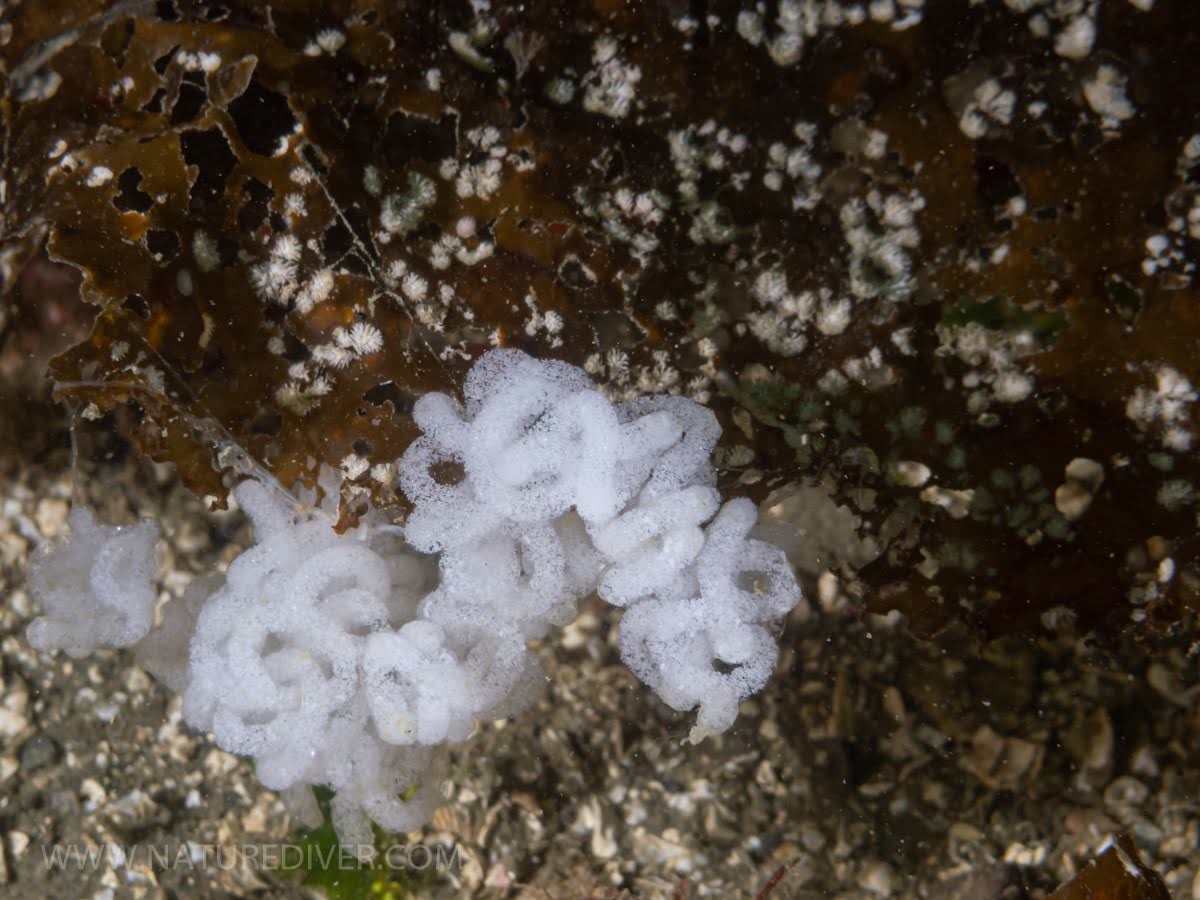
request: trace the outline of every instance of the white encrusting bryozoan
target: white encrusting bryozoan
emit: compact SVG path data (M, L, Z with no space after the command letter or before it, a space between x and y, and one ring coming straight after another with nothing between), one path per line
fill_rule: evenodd
M256 543L230 563L227 573L200 578L183 599L167 605L160 627L150 632L154 598L152 525L128 533L96 525L86 509L73 513L74 541L39 562L33 582L47 613L29 632L40 648L61 647L77 655L98 647L134 644L143 666L183 695L183 718L228 751L254 758L260 780L283 795L302 819L313 819L313 785L333 788L332 817L342 845L370 853L372 821L393 832L425 823L438 801L437 767L447 744L468 738L478 720L510 717L536 699L542 678L526 643L574 620L578 600L592 593L623 609L620 655L636 675L677 711L700 707L692 740L727 729L736 719L739 701L765 687L779 653L769 628L801 602L800 590L783 550L751 537L759 512L746 498L721 504L709 458L721 430L711 411L681 396L642 397L617 405L604 398L581 368L498 349L480 357L467 376L463 405L438 392L420 398L412 414L422 432L394 467L414 508L402 532L372 511L357 528L339 536L332 526L337 483L326 485L327 509L296 509L287 495L253 479L238 485L234 495L255 526ZM95 603L113 610L111 628L92 627ZM461 468L461 479L449 484L435 476L447 462Z

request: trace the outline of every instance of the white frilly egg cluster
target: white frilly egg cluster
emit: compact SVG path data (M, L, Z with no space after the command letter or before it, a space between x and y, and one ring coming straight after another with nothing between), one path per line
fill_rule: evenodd
M35 558L30 575L30 588L41 604L44 614L30 625L27 634L30 644L39 650L62 650L74 658L81 658L104 646L129 646L145 635L153 623L156 599L154 587L156 568L154 549L159 530L148 518L131 527L99 525L91 508L76 505L69 515L71 538L68 542L44 546Z
M768 628L800 602L800 591L782 550L751 537L758 511L746 498L721 504L709 458L720 430L713 413L686 398L655 396L613 406L578 368L501 349L482 356L468 373L462 407L445 394L426 394L413 409L421 432L398 463L401 486L414 508L403 530L377 523L377 513L343 536L333 531L327 511L295 508L282 491L249 479L234 494L255 527L256 543L233 561L225 574L199 577L181 600L169 603L152 631L155 528L147 522L129 530L98 526L87 509L72 514L73 539L39 560L32 584L47 613L30 627L31 642L81 655L99 646L136 646L140 661L183 697L183 718L228 751L254 758L261 782L283 794L306 823L320 821L311 786L331 786L333 820L343 846L369 849L371 820L394 832L423 825L438 801L436 769L447 744L467 738L478 720L510 717L535 699L542 679L527 642L573 620L578 600L592 593L625 610L621 626L621 657L636 675L677 711L700 707L693 740L733 724L739 701L766 685L779 652Z
M427 394L414 407L414 419L423 432L400 460L401 486L415 507L405 529L410 546L440 555L441 585L422 602L421 614L458 642L472 644L483 634L496 641L510 631L531 639L574 618L576 600L594 591L611 604L629 608L621 623L621 656L639 678L677 710L700 707L697 735L726 730L737 716L737 701L763 688L773 669L778 649L765 625L786 615L801 599L798 585L782 550L748 536L758 516L750 500L732 500L722 508L709 458L721 430L713 413L695 402L679 397L651 397L613 406L580 369L560 362L536 360L516 350L497 350L483 356L467 375L462 409L446 394ZM457 484L440 483L433 472L451 465L462 469Z

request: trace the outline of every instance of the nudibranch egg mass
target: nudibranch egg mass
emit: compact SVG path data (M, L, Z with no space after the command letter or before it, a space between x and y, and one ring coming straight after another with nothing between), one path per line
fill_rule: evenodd
M397 463L400 486L414 507L402 531L374 511L344 535L334 531L329 509L299 507L277 486L249 478L233 493L254 526L255 542L220 572L198 577L183 598L168 603L156 628L153 624L156 526L149 522L123 529L99 525L88 509L72 514L72 539L41 554L32 581L46 612L29 629L35 646L83 655L99 646L133 646L142 665L183 696L183 718L227 751L253 758L262 784L281 792L303 822L320 821L312 786L332 788L332 817L342 845L370 852L372 822L395 832L424 825L438 802L439 765L449 744L467 739L478 721L511 717L537 699L543 679L528 643L575 619L577 602L593 593L623 610L619 653L635 675L675 710L699 709L692 740L730 728L741 700L765 687L779 654L771 628L803 600L785 552L753 536L757 507L745 497L721 503L710 458L721 429L713 413L690 399L656 395L614 405L579 368L506 349L483 354L468 373L461 405L444 393L425 394L412 411L422 432ZM457 479L438 476L450 467L462 473Z

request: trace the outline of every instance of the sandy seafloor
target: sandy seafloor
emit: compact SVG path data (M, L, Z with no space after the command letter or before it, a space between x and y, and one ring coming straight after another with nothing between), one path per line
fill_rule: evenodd
M484 725L454 755L443 806L425 832L396 837L397 845L455 848L461 863L454 874L421 869L422 855L401 856L402 877L427 896L864 898L893 896L969 900L1044 896L1073 875L1116 831L1127 830L1177 898L1200 898L1200 769L1195 736L1200 727L1194 634L1183 633L1151 661L1133 647L1098 647L1085 636L1068 634L1038 643L1009 639L988 646L952 630L931 642L918 641L886 619L820 605L811 617L786 623L777 674L764 694L744 704L735 729L694 747L684 741L691 722L642 689L618 659L614 611L585 601L577 622L540 647L547 691L535 708L502 725ZM47 408L17 417L10 402L2 474L0 653L0 896L15 898L268 897L321 896L289 876L231 856L237 848L281 848L300 839L277 797L257 784L250 763L225 753L181 723L179 702L122 652L103 652L83 661L37 653L23 634L38 610L23 581L30 552L65 526L73 486L64 424ZM101 434L85 456L116 456L116 461L80 463L80 491L111 522L148 514L160 523L169 549L162 563L162 599L178 596L194 573L232 558L250 535L240 513L207 514L166 468L137 463ZM125 856L104 851L96 864L46 865L47 854L113 845L133 849Z

